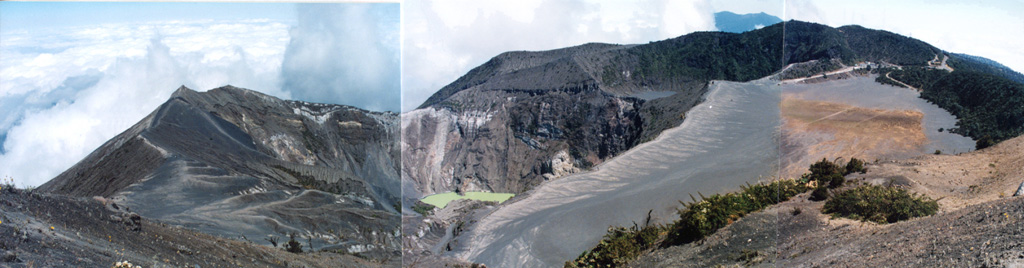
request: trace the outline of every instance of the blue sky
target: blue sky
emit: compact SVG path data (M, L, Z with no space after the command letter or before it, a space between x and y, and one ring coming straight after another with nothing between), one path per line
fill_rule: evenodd
M187 3L123 2L5 2L0 13L0 22L13 28L28 30L42 28L77 26L110 23L140 23L156 21L187 20L240 20L257 18L286 21L295 20L295 13L290 11L294 9L295 4L291 3L205 3L191 2Z
M181 85L202 91L228 84L260 91L280 98L349 105L372 110L399 110L400 97L399 76L399 7L397 3L307 4L281 3L94 3L68 2L0 2L0 171L0 176L11 176L20 185L38 185L65 170L103 143L140 120L169 98L170 94Z

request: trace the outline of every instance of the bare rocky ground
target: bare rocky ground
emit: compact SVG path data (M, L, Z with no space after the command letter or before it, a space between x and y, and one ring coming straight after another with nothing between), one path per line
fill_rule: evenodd
M1011 196L1024 177L1024 137L1018 137L984 150L958 155L929 155L907 160L870 164L867 173L848 176L852 184L865 183L890 185L908 188L911 192L922 193L939 200L940 211L937 215L884 225L831 217L820 212L824 202L807 201L808 194L804 194L760 212L753 213L699 242L657 250L643 256L630 265L636 267L778 266L790 267L1024 267L1024 196Z
M382 263L350 255L322 252L294 254L280 249L205 234L139 217L127 208L101 198L77 198L19 190L4 186L0 193L0 247L3 251L0 267L110 267L116 262L124 260L145 267L364 267L399 266L401 261L397 257Z
M443 255L459 244L454 238L468 229L480 218L494 210L497 206L492 202L488 202L465 199L460 199L451 202L443 209L434 209L431 215L403 215L403 267L484 267L484 266L456 258Z

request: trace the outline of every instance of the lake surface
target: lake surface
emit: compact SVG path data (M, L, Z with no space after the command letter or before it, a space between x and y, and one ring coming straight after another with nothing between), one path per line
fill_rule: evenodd
M576 174L546 183L533 190L523 199L502 207L480 220L461 236L452 255L495 267L560 267L597 243L611 226L632 226L633 222L643 222L650 209L655 222L666 223L677 219L676 209L680 207L679 200L690 201L690 194L697 196L699 192L706 195L736 190L747 182L756 183L762 175L765 182L778 172L778 141L780 88L774 81L760 80L746 83L716 81L705 96L706 100L689 111L685 121L678 127L664 131L656 140L638 146L604 163L591 172Z
M485 201L503 202L514 196L514 194L508 193L471 192L467 192L462 195L452 192L444 193L431 195L423 198L421 201L439 208L443 208L450 202L459 199L467 199Z

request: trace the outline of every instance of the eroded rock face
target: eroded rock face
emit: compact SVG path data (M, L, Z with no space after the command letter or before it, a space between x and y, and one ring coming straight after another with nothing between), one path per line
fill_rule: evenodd
M581 170L575 167L590 167L634 145L638 140L642 123L638 110L641 101L636 99L618 98L600 94L596 91L572 94L564 92L525 92L509 91L489 92L488 96L476 96L470 92L461 93L448 101L479 101L483 98L493 99L494 109L477 110L473 108L455 109L448 107L419 109L403 116L404 171L417 185L417 190L423 195L452 191L484 191L520 193L545 180L545 174L556 177Z
M685 111L697 103L707 86L704 82L681 79L656 79L633 76L637 67L637 57L628 50L634 46L587 44L581 46L542 52L510 52L499 55L439 91L418 109L402 115L403 174L406 200L410 202L427 195L453 191L476 191L522 193L545 181L590 168L644 141L652 139L663 130L682 123Z
M398 114L366 111L354 107L283 100L249 90L227 86L200 93L182 87L164 104L140 122L106 143L73 167L39 188L44 191L75 196L103 196L129 207L140 216L189 227L202 232L270 245L267 236L285 237L295 232L305 245L309 241L315 249L347 250L373 257L395 256L400 251L398 206L401 194L399 170Z

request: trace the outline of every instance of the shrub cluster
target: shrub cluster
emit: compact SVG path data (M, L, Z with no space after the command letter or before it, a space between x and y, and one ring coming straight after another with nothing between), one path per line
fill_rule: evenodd
M851 158L851 160L846 164L845 169L844 175L852 174L853 173L857 172L861 173L865 173L867 170L864 166L863 167L864 163L863 161L856 158Z
M611 227L600 243L591 250L586 251L573 261L565 263L564 267L614 267L621 266L634 259L644 252L655 247L659 238L666 228L659 225L650 225L641 228L634 224L632 228L616 227Z
M845 183L845 175L857 172L867 172L864 166L864 162L856 158L851 158L851 160L844 165L824 159L815 163L810 166L810 173L804 174L801 178L801 182L805 183L813 181L816 185L815 189L813 190L809 199L813 201L819 201L826 200L829 195L829 189L835 189L841 186Z
M723 194L717 194L694 203L684 204L684 208L679 211L680 219L671 226L665 242L666 246L687 243L701 239L730 224L747 214L760 210L768 206L787 200L793 196L807 191L806 186L794 180L789 179L776 181L769 184L758 184L753 186L745 187L739 192Z
M938 211L938 205L936 201L922 195L912 194L904 189L873 185L863 185L852 189L838 193L826 202L823 209L823 213L859 220L880 223L893 223L917 217L933 215Z

